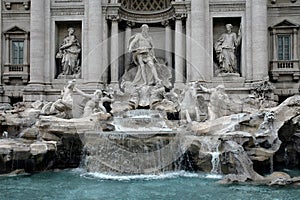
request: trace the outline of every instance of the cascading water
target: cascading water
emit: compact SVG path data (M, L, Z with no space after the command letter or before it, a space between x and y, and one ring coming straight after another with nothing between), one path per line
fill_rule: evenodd
M221 174L220 157L219 147L221 143L221 141L215 138L211 137L207 137L203 138L203 143L201 149L202 152L205 152L210 154L212 158L211 159L211 164L212 168L210 172L212 176L213 175L217 175Z
M113 123L116 130L109 132L89 131L84 134L83 142L87 153L85 157L84 167L90 172L114 172L128 174L146 174L177 169L179 168L173 165L184 153L184 152L180 145L181 143L181 134L170 128L165 121L160 112L151 110L137 110L133 111L128 111L119 116L115 116Z

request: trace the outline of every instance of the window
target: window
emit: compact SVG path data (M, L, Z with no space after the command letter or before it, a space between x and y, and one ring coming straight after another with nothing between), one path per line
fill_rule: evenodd
M24 58L24 41L12 41L12 64L23 64Z
M278 35L278 60L291 60L291 36L289 35Z

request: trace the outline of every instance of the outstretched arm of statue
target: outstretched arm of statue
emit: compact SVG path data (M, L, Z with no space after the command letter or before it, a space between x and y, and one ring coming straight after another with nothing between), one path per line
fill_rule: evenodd
M74 87L74 90L79 94L87 98L92 98L92 95L88 94L85 93L76 87Z
M199 85L202 91L209 93L211 92L211 90L201 85Z

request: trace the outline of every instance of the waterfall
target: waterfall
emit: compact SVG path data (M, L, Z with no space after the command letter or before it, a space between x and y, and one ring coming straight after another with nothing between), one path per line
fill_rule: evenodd
M289 159L287 146L284 150L284 156L285 166L288 167L289 163Z
M220 147L221 141L216 138L205 137L201 147L200 151L205 152L211 155L211 164L212 168L210 172L210 174L214 175L221 174L220 156L219 145Z
M113 123L116 127L115 131L105 132L95 130L93 131L87 131L84 135L84 147L86 151L85 161L83 163L85 169L90 172L113 172L125 174L151 174L159 172L174 170L178 170L181 166L176 166L176 161L178 160L184 155L185 151L181 146L182 141L181 133L168 127L163 116L158 111L148 110L138 110L136 111L127 111L121 116L114 117Z
M274 169L273 154L270 158L270 173L273 173Z
M211 152L212 157L211 161L212 165L212 169L210 173L213 174L219 174L221 170L220 169L220 162L219 155L220 157L220 152Z

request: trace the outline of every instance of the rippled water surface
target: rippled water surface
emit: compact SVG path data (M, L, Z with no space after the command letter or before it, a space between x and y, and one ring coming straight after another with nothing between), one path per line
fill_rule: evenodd
M248 199L271 200L282 199L286 200L291 199L300 199L300 187L274 187L247 185L221 185L217 183L218 177L184 172L167 173L159 175L116 176L97 173L93 174L86 173L80 170L70 170L72 171L49 172L41 173L30 175L25 175L10 177L0 177L0 199L27 200L39 199L44 200L49 199L65 200L120 199L140 200L145 199L167 199L178 200L184 199L191 200L196 199L200 200L211 199L216 200L220 199L224 200L228 199L233 200L239 199L243 200Z

